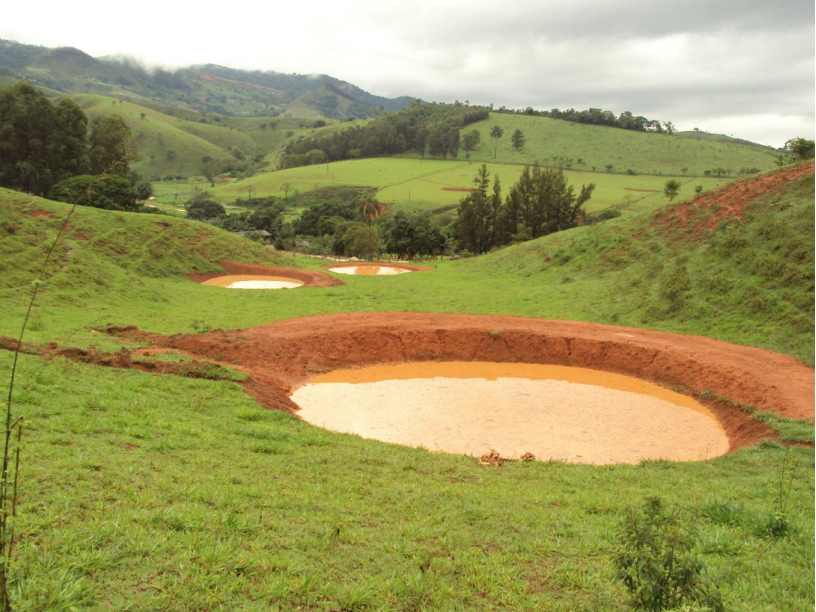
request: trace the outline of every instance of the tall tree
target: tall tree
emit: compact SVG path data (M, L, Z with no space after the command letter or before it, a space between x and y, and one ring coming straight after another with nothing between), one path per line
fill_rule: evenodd
M370 229L372 222L378 218L386 209L385 205L373 200L364 200L360 205L360 211L361 215L367 222Z
M785 143L785 149L789 150L794 156L796 160L801 161L814 158L814 149L815 145L814 140L810 140L801 137L797 137L790 140Z
M478 130L475 129L467 133L466 133L462 139L462 145L466 152L470 152L474 150L478 145L480 141L481 135Z
M462 242L469 251L483 254L498 244L501 230L500 224L502 211L501 188L497 175L494 181L493 193L488 193L490 181L487 171L486 165L482 165L474 180L475 190L461 200L458 208L457 231Z
M53 105L42 93L26 82L21 82L12 87L0 90L0 185L19 189L39 195L45 196L56 182L64 178L65 154L61 142L64 135L63 126Z
M671 179L666 182L664 186L664 195L671 201L677 196L680 190L682 185L679 180Z
M121 117L117 115L99 116L93 118L89 137L91 174L98 174L112 173L121 176L127 176L130 162L135 160L135 151L132 145L131 132Z
M59 142L60 149L59 153L60 163L59 174L61 179L83 174L88 171L89 161L87 147L87 137L88 121L82 109L71 99L66 97L59 101L56 109L57 117L60 128L61 136Z
M520 129L516 129L511 137L512 146L517 150L521 150L525 143L525 137Z
M491 130L490 137L494 139L495 143L494 152L494 160L497 155L497 149L498 141L503 135L503 130L499 125L494 125Z
M506 225L508 234L534 238L572 227L583 213L583 206L590 198L595 186L591 184L582 186L580 194L576 196L573 187L569 185L562 169L542 169L536 165L532 167L525 166L518 181L511 189L506 202L507 216Z

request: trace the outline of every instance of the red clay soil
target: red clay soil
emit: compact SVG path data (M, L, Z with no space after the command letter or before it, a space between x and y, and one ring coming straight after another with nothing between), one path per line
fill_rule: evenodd
M219 330L193 335L154 336L129 328L108 330L199 357L215 357L250 375L245 387L265 407L293 412L298 409L288 396L315 373L332 369L427 360L493 361L565 365L591 368L638 377L661 385L712 394L789 417L814 421L814 370L791 357L756 348L735 345L705 337L681 335L616 326L566 321L552 321L518 317L389 312L324 315L290 319L246 330ZM716 413L729 436L731 451L777 436L771 429L748 416L743 410L704 397L699 399Z
M443 191L462 192L471 192L475 191L476 188L468 187L443 187L442 189Z
M246 264L224 260L219 263L227 272L213 272L201 274L197 273L189 274L188 279L199 283L228 274L235 275L245 275L274 276L290 278L303 282L303 287L327 287L343 285L342 281L330 275L320 271Z
M150 356L166 352L170 349L144 349L133 351L123 347L119 351L114 353L70 347L61 347L54 343L43 345L34 345L22 342L19 353L36 355L44 359L63 358L74 361L104 367L124 369L134 369L150 373L170 374L194 378L210 378L214 377L206 368L212 364L195 361L185 364L178 363L133 359L138 356ZM5 336L0 336L0 349L14 351L18 345L18 340Z
M347 267L388 267L413 271L429 271L434 270L434 268L422 266L414 265L385 262L362 262L344 261L321 265L321 267L327 269Z
M722 220L743 218L746 206L763 198L769 194L776 192L790 182L814 173L814 162L810 161L753 178L749 178L733 182L723 187L701 195L692 201L669 207L654 217L656 224L671 226L680 222L689 229L714 229Z

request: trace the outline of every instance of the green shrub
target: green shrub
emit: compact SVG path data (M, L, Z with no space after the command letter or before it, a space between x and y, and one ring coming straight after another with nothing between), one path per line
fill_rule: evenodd
M646 500L641 511L630 507L626 510L619 537L618 548L614 558L618 580L622 581L630 593L634 608L651 611L673 609L689 604L699 604L716 612L725 611L717 588L704 577L704 563L691 552L695 542L690 532L681 522L679 513L666 511L660 498L652 497Z
M54 186L49 195L49 199L109 210L128 211L136 211L139 207L136 201L136 194L126 179L115 175L103 175L99 176L85 175L80 175L61 181Z

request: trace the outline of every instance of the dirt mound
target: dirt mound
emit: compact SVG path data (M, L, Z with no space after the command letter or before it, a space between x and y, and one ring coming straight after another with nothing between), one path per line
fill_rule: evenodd
M238 366L252 378L246 387L265 407L293 411L297 409L288 396L315 373L338 368L425 360L494 361L578 366L633 376L666 386L718 396L790 417L814 420L814 370L791 357L756 348L734 345L713 339L607 325L515 317L386 312L325 315L291 319L245 330L218 330L196 335L140 336L143 340L205 358L213 356ZM716 413L729 436L731 451L775 436L773 431L739 410L704 396L700 401Z
M434 270L434 268L422 266L405 264L378 262L356 262L348 261L322 265L321 267L325 269L330 269L348 267L354 267L358 268L365 267L387 267L410 271L429 271Z
M246 275L282 277L294 279L303 282L303 287L327 287L343 285L342 281L328 274L318 271L247 264L223 260L218 263L231 275ZM202 274L197 273L189 274L188 279L199 283L226 275L222 272L211 272Z
M654 224L671 227L681 224L688 229L714 229L723 220L743 218L745 207L771 193L778 191L787 183L814 173L814 163L812 161L781 169L755 178L742 179L710 192L704 193L690 202L682 203L669 207L654 217Z

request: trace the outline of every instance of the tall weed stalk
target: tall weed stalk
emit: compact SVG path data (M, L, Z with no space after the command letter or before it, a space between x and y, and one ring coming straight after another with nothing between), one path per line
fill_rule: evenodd
M24 420L23 416L14 417L13 404L13 395L19 357L24 337L40 287L44 280L47 267L55 249L77 207L78 194L74 194L70 208L60 227L58 232L47 253L38 275L32 284L32 290L13 356L6 407L5 424L5 434L3 446L2 473L0 477L0 611L5 612L12 612L12 605L8 587L15 540L14 520L16 516L22 435ZM89 196L96 182L92 181L85 190L85 195ZM111 166L124 165L128 161L126 157Z

